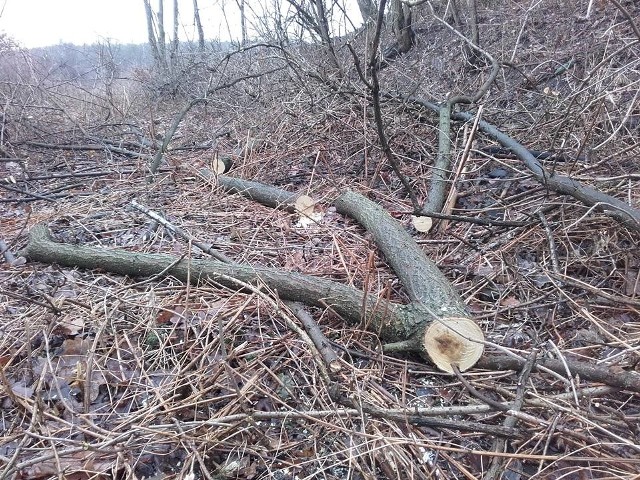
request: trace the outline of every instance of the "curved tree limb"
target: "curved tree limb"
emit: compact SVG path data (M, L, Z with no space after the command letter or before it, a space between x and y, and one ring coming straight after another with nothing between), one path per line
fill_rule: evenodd
M387 261L402 283L411 301L426 305L432 308L437 305L437 315L454 317L469 316L466 308L462 301L449 282L433 261L429 259L401 225L391 219L387 212L361 195L351 191L347 191L338 198L335 203L338 212L345 214L357 220L373 237L375 242L384 254Z
M513 153L517 158L521 160L538 181L548 189L557 193L569 195L587 205L605 213L636 232L640 232L640 210L614 197L566 176L554 174L546 170L536 157L524 146L486 121L482 120L478 124L478 128ZM400 99L401 100L439 113L441 108L431 102L413 97ZM472 114L461 112L452 113L451 119L458 121L467 122L474 118ZM428 214L425 210L419 213Z
M640 40L640 29L634 20L634 18L624 6L617 0L608 0L614 4L627 20L629 23L638 40Z
M152 176L149 177L149 181L153 181L153 177L157 172L170 142L178 128L181 122L188 112L196 105L202 102L207 102L207 98L201 97L193 100L186 104L174 117L169 128L163 138L162 143L155 155L149 166L149 169Z
M281 189L260 183L220 174L217 178L217 182L222 188L231 193L237 193L261 204L276 209L283 209L291 212L295 211L295 203L300 194L291 193ZM213 173L205 169L200 172L203 176L211 178Z
M502 132L494 126L485 121L479 121L479 129L497 141L503 146L510 149L525 165L539 182L554 192L569 195L575 198L590 207L594 207L619 221L628 227L636 231L640 231L640 210L639 210L616 198L589 186L584 185L568 176L558 175L548 172L529 150L509 136ZM474 117L470 114L462 112L457 112L451 117L455 120L468 121Z
M172 276L183 281L190 279L195 283L201 283L208 280L234 289L238 285L227 279L234 278L247 283L264 284L277 291L282 298L301 301L308 304L320 307L329 306L340 315L352 322L359 322L362 305L364 301L364 294L356 289L328 280L295 273L242 265L229 264L214 260L186 259L178 261L178 257L162 254L146 254L87 246L59 243L53 240L45 225L40 224L31 228L28 246L19 253L30 260L86 269L100 268L113 273L138 277L156 275L162 272L164 276ZM401 305L386 305L386 311L401 314Z

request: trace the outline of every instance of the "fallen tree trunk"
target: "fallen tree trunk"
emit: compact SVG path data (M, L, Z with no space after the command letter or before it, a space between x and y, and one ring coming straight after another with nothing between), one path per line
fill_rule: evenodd
M462 301L443 275L395 220L377 205L357 193L347 192L336 201L337 209L354 217L370 230L404 285L412 301L409 305L402 305L375 298L351 287L326 279L273 269L226 263L214 260L183 259L161 254L146 254L54 242L44 224L36 226L31 230L29 243L20 254L30 260L89 269L100 268L113 273L132 276L172 276L186 282L190 280L195 283L210 281L232 288L238 288L238 281L258 285L265 285L283 299L323 308L328 307L351 323L363 323L371 330L379 334L383 341L392 343L387 348L393 351L414 351L431 359L442 371L453 372L452 363L463 371L473 366L482 354L484 337L480 329L467 313ZM254 196L260 185L253 182L244 189L236 178L230 190Z
M484 335L478 326L470 317L464 303L434 262L429 259L402 226L380 207L363 196L349 190L338 198L335 203L338 212L348 215L355 219L371 233L376 243L384 254L387 261L402 283L411 301L407 308L413 309L415 315L407 317L403 322L394 322L388 327L395 330L393 337L404 340L386 347L388 351L403 351L412 348L415 344L419 345L419 351L426 354L440 369L452 373L451 364L464 365L466 369L475 364L482 354L483 350Z
M224 175L218 175L217 180L218 184L230 193L238 193L263 205L276 209L283 209L291 212L295 211L295 203L299 195L285 191L276 187L271 186L260 183ZM213 175L209 169L204 169L200 171L203 176L212 177Z

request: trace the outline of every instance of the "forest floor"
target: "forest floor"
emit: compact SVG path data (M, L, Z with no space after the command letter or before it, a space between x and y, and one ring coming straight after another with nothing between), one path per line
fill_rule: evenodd
M20 259L0 264L0 478L310 479L637 478L640 474L640 393L565 372L470 369L464 383L416 356L382 354L379 338L362 325L349 325L328 309L308 309L339 357L340 369L327 385L318 352L290 324L298 322L277 295L263 285L230 289L211 282L189 285L170 277L127 277L104 271L66 268ZM586 362L611 373L640 372L640 257L638 233L573 198L547 191L515 157L484 151L493 142L479 135L467 157L462 156L470 125L454 126L454 157L466 162L456 177L458 193L451 214L487 220L486 225L445 219L423 234L412 227L413 208L402 185L382 156L365 101L347 103L337 94L314 106L296 84L272 83L264 92L254 79L186 115L153 183L147 183L149 156L156 150L144 147L131 132L164 133L185 100L140 96L118 121L88 121L79 95L58 114L23 123L2 148L17 160L0 164L5 180L0 199L0 236L14 253L26 245L30 228L44 222L59 242L144 253L166 253L182 259L209 257L168 229L150 226L150 218L131 204L133 199L236 262L328 278L364 290L374 297L406 303L407 295L366 231L354 221L337 213L332 203L344 189L354 189L376 202L400 222L452 283L487 336L486 351ZM610 4L584 19L583 5L545 1L543 7L527 9L519 2L479 8L483 46L520 69L504 67L483 116L532 149L559 153L544 165L640 207L638 48L623 17L612 20L617 10ZM389 89L411 89L409 78L421 78L419 91L437 98L479 82L460 59L461 50L437 22L419 17L416 49L380 74ZM383 105L390 143L415 191L424 198L437 145L437 118L390 103ZM211 167L217 155L227 155L235 161L227 175L253 180L316 199L317 222L307 224L295 213L274 209L222 189L201 171ZM596 74L600 88L577 113L572 106L583 77L605 57L610 63ZM350 392L352 409L337 403L330 390L336 385ZM631 46L614 55L613 39L622 35ZM490 433L492 427L514 427L518 432L500 437ZM407 421L409 413L444 422ZM517 226L493 225L490 221L520 222ZM114 147L138 152L140 156L119 153ZM559 65L567 65L567 73L555 74ZM637 17L639 7L626 3Z

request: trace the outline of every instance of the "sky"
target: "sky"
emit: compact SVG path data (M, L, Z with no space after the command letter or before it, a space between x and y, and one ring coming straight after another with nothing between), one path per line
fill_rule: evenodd
M143 43L147 41L147 31L143 0L0 0L0 31L8 35L22 47L30 48L54 45L61 43L89 44L113 39L119 43ZM228 39L226 23L222 23L220 4L226 0L201 0L199 3L206 36ZM179 2L183 24L180 39L194 39L192 0ZM171 2L165 2L165 21L167 30L171 30L173 16ZM235 2L228 0L227 13L230 18L234 16ZM156 0L151 2L154 9L157 4Z
M146 22L142 0L0 0L0 31L6 33L22 46L28 48L46 46L66 42L80 44L102 41L108 38L117 39L122 43L140 43L146 41Z
M147 43L147 31L143 0L0 0L0 33L4 32L22 47L31 48L68 43L79 45L110 41L117 43ZM239 40L239 13L236 0L199 0L200 15L207 39ZM193 18L193 0L179 0L181 26L179 36L181 40L197 40ZM245 0L253 12L259 15L270 14L270 0ZM172 1L165 1L165 30L171 32L173 15ZM345 9L355 18L359 18L354 0L341 0ZM152 7L156 9L158 0L151 0Z

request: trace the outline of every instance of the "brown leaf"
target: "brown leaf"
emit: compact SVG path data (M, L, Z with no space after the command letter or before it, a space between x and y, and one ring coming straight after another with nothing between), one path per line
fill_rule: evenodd
M75 338L71 339L68 339L63 342L62 349L62 356L73 355L86 355L92 345L92 342L88 340L79 338Z
M28 399L33 395L34 389L25 385L22 381L15 383L11 385L11 389L14 394L19 397Z
M501 302L502 307L503 306L510 307L516 307L520 305L521 303L517 298L513 296L511 296L504 298Z
M171 319L174 315L174 312L170 310L166 309L162 309L158 314L156 317L156 324L161 325L163 325L169 323Z
M75 336L82 332L85 326L84 316L76 315L67 320L64 322L59 324L59 329L63 335Z
M85 478L99 479L104 478L110 478L109 474L114 464L115 458L113 455L103 454L97 452L87 451L81 451L64 456L42 461L21 470L18 478L34 480L56 476L64 472L64 478L75 478L81 480ZM71 477L76 474L81 475Z

